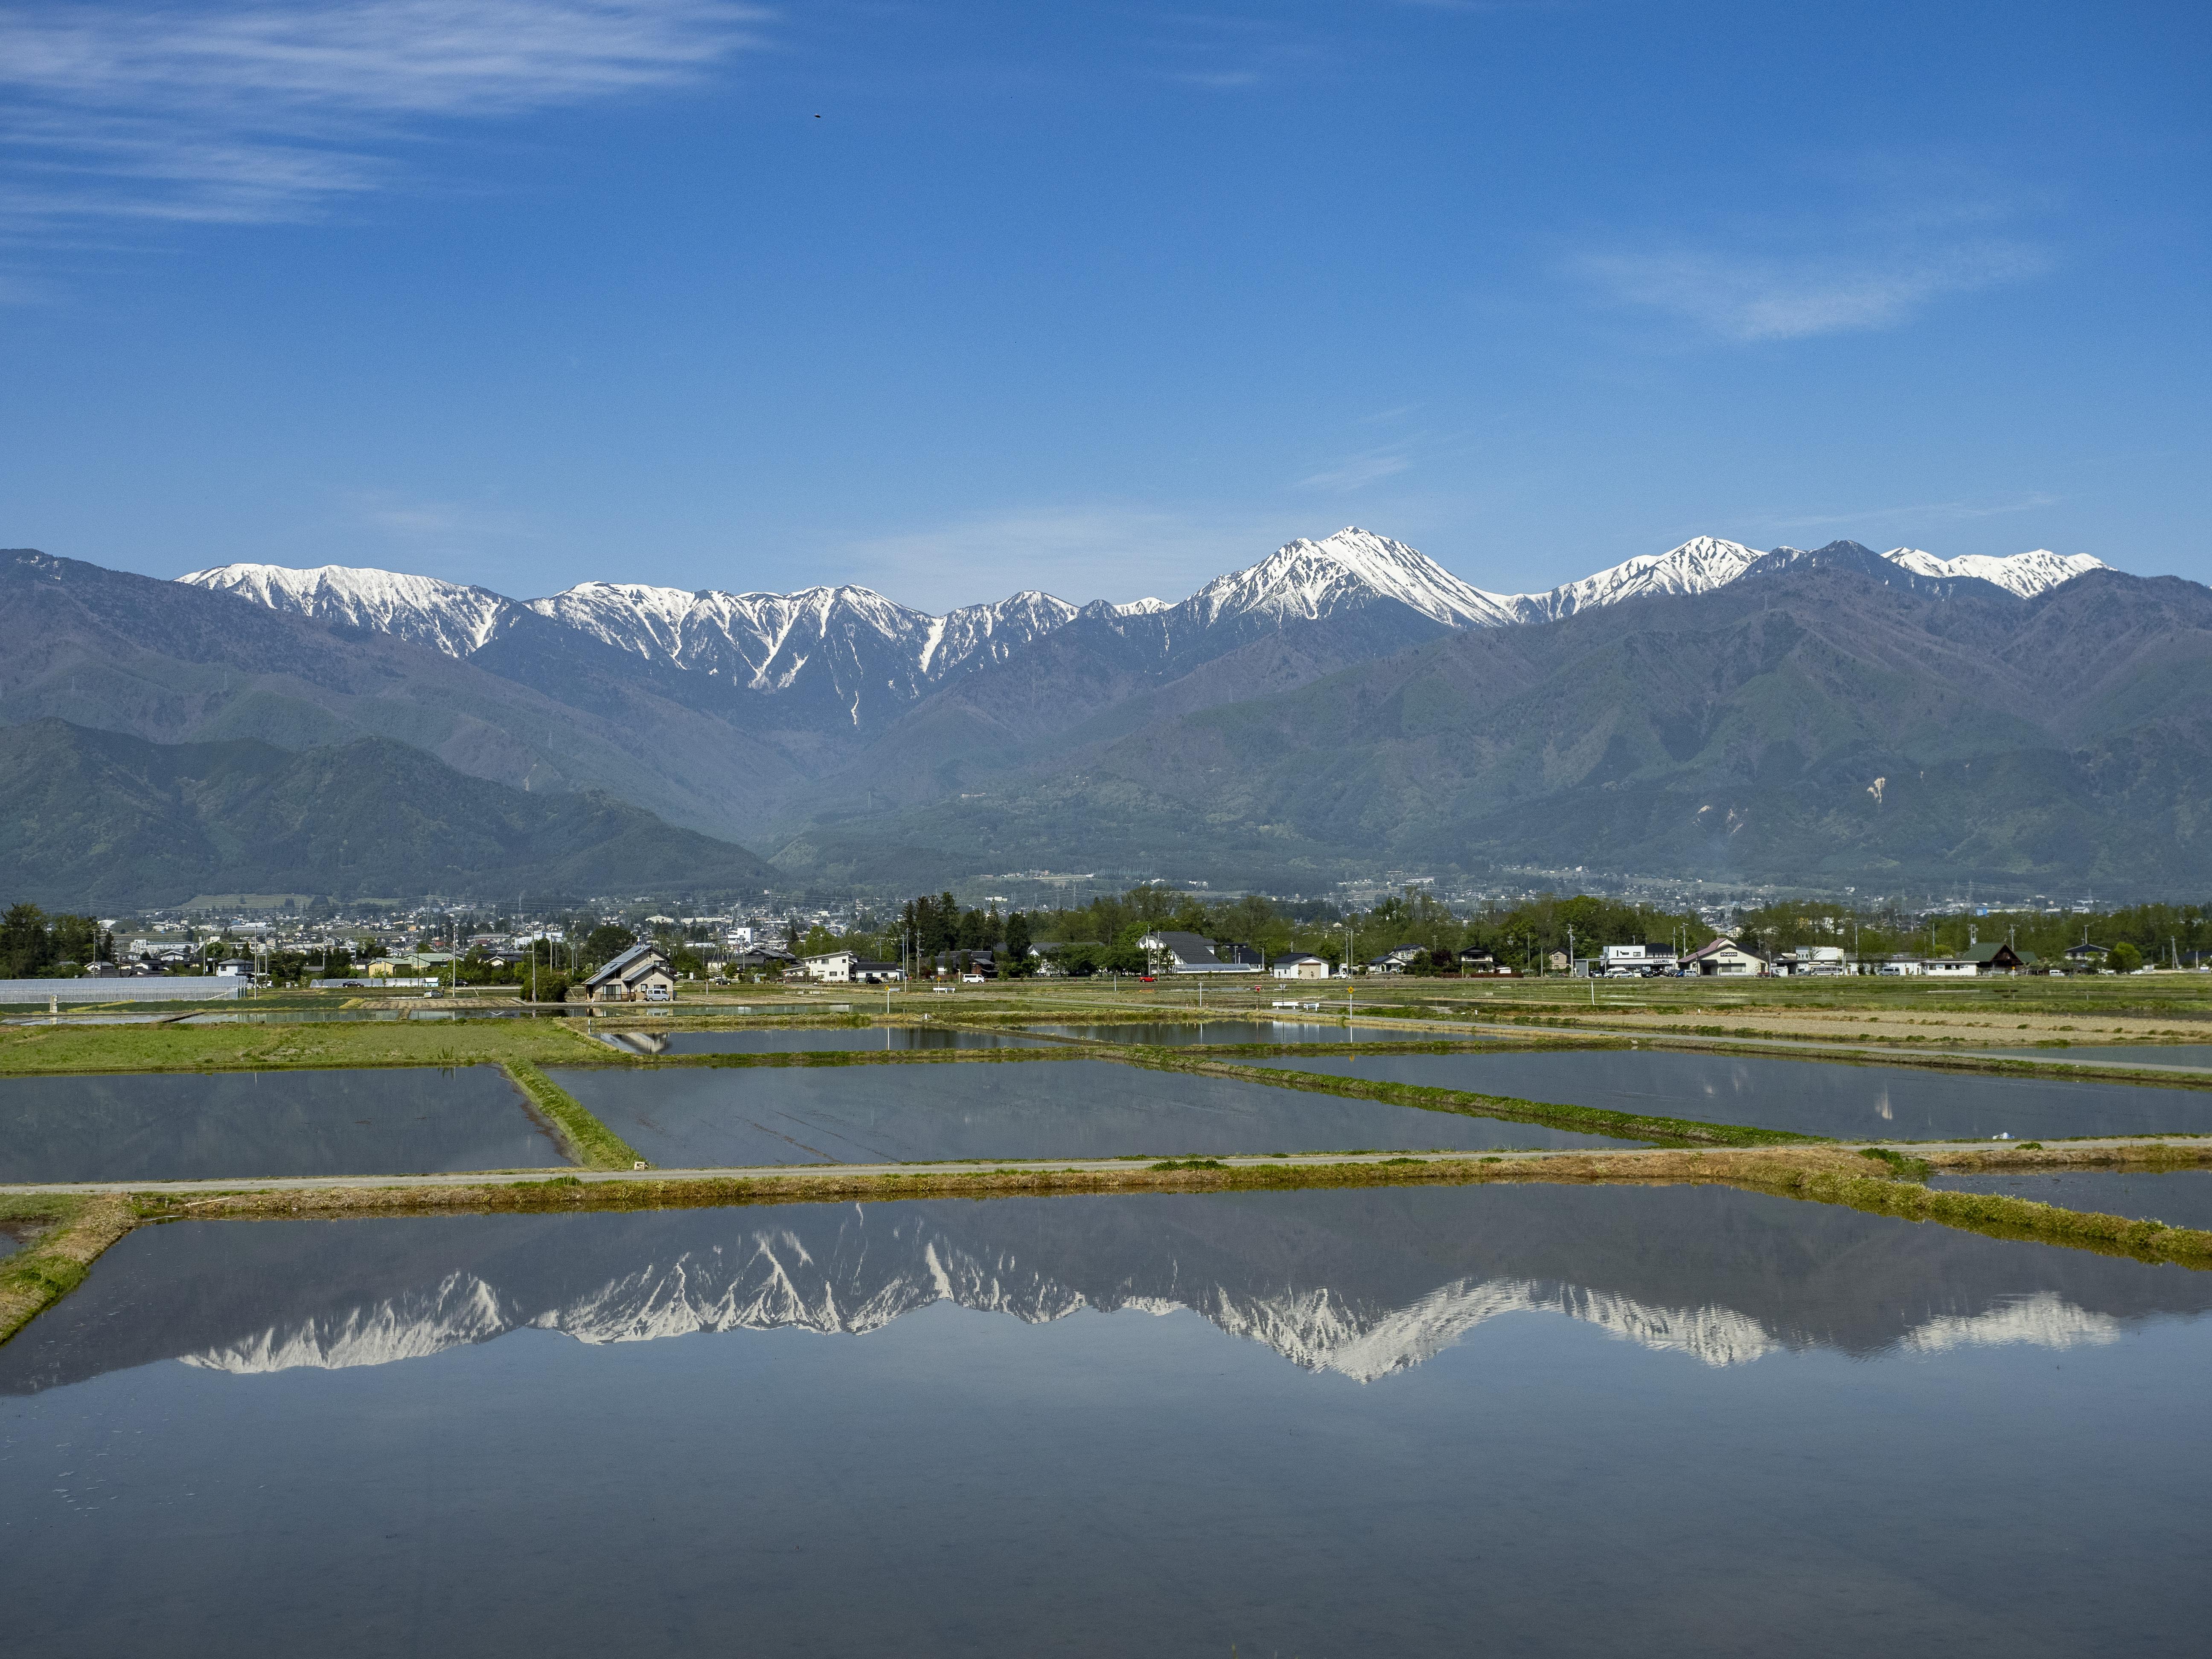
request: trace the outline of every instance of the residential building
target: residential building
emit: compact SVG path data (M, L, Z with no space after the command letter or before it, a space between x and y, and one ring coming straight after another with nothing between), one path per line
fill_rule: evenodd
M591 1000L669 1002L674 1000L675 985L667 961L657 947L647 942L635 945L585 977L580 986Z
M898 963L874 961L860 957L858 953L848 949L800 958L799 966L809 979L828 983L856 983L878 984L903 981L904 970Z
M1761 953L1741 947L1733 939L1721 936L1679 959L1681 971L1708 976L1759 976L1770 971L1768 959Z
M1233 973L1246 974L1261 971L1257 961L1224 960L1218 955L1212 942L1200 935L1185 932L1163 931L1146 933L1137 941L1138 946L1147 953L1155 972L1164 971L1177 975Z
M2032 965L2035 959L2033 953L2018 953L2007 943L1990 945L1978 944L1954 956L1925 960L1921 971L1928 976L1963 977L2017 973Z
M1329 965L1325 958L1310 954L1295 953L1277 957L1269 970L1272 975L1282 980L1321 980L1329 977Z
M1429 954L1425 949L1418 945L1407 945L1396 947L1369 960L1365 965L1370 973L1401 974L1424 961Z

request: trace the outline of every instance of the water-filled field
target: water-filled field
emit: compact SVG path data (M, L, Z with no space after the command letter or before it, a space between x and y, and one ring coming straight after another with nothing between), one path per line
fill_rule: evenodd
M2077 1170L1936 1176L1926 1183L1933 1189L2001 1194L2075 1210L2162 1221L2172 1226L2212 1230L2212 1170L2191 1170L2166 1172Z
M667 1168L950 1159L1206 1155L1341 1150L1592 1146L1635 1144L1517 1122L1418 1109L1250 1083L1085 1060L818 1068L556 1068L550 1075L649 1161Z
M423 1067L15 1078L0 1079L0 1181L77 1182L408 1173L550 1166L565 1163L557 1144L531 1114L520 1091L496 1066Z
M793 1028L731 1030L652 1032L626 1031L599 1034L601 1041L623 1052L642 1056L712 1054L758 1054L817 1051L900 1051L1042 1047L1042 1040L1015 1033L925 1025L920 1026L862 1028Z
M1707 1121L1731 1122L1831 1137L1897 1139L2059 1138L2212 1130L2212 1091L1978 1075L1908 1066L1866 1066L1647 1049L1608 1049L1269 1058L1252 1061L1256 1066L1378 1079Z
M240 1650L528 1659L572 1654L783 1653L1368 1654L1563 1653L2002 1656L2192 1650L2198 1639L2212 1276L1720 1188L1513 1186L343 1221L181 1222L125 1237L76 1291L0 1351L0 1474L12 1643L26 1652L230 1656Z
M2105 1045L2072 1043L2063 1048L2007 1048L1987 1051L2048 1061L2212 1068L2212 1044L2124 1044Z

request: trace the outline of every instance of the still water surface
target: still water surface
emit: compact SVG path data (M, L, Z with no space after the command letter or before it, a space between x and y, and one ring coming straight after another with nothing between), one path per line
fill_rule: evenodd
M1170 1022L1030 1025L1024 1029L1046 1035L1083 1038L1127 1044L1157 1046L1213 1045L1278 1042L1431 1042L1461 1036L1464 1033L1412 1031L1395 1028L1347 1027L1340 1023L1274 1021L1243 1018L1184 1023Z
M1522 1123L1313 1094L1285 1088L1085 1060L809 1068L655 1069L558 1068L550 1074L653 1164L670 1168L951 1159L1207 1155L1334 1150L1536 1147L1638 1144Z
M2041 1173L1943 1175L1931 1177L1927 1184L1933 1189L2001 1194L2068 1208L2142 1219L2156 1219L2178 1227L2212 1229L2212 1170L2194 1170L2165 1172L2059 1171Z
M2063 1048L1999 1048L1987 1051L2033 1059L2082 1063L2103 1062L2212 1068L2212 1044L2182 1044L2105 1045L2075 1043Z
M27 1652L229 1656L240 1650L533 1658L569 1654L1425 1654L1505 1653L1765 1654L1936 1653L2001 1656L2192 1650L2200 1638L2203 1480L2212 1454L2201 1380L2212 1359L2212 1277L1717 1188L1494 1187L329 1222L178 1223L126 1237L75 1294L0 1352L0 1539L9 1565L9 1634Z
M414 1173L559 1165L566 1163L552 1137L531 1115L520 1094L497 1066L424 1067L0 1079L0 1181L59 1182Z
M973 1049L1043 1046L1039 1039L1012 1033L929 1026L884 1028L769 1029L739 1030L603 1033L599 1040L628 1054L644 1055L730 1053L741 1054L818 1051L896 1051L926 1049Z
M1986 1139L2008 1133L2016 1139L2212 1131L2212 1091L1983 1076L1912 1068L1635 1049L1267 1058L1250 1062L1259 1066L1346 1075L1701 1121L1746 1124L1832 1137L1898 1139Z

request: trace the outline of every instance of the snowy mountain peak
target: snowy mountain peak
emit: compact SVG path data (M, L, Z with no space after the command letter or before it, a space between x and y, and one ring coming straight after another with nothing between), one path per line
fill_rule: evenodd
M1660 556L1642 556L1546 592L1513 595L1502 601L1519 621L1555 620L1582 611L1649 594L1690 594L1709 591L1734 580L1763 556L1742 543L1698 536Z
M191 573L179 580L319 622L381 631L465 659L532 618L597 641L648 665L698 676L686 699L719 702L726 689L817 703L841 725L857 730L898 713L963 671L1004 661L1084 616L1110 621L1159 616L1179 642L1221 623L1281 627L1392 602L1448 629L1553 621L1644 596L1699 594L1730 584L1769 556L1740 542L1698 536L1658 556L1640 556L1547 592L1500 595L1471 586L1411 546L1350 526L1321 540L1292 540L1250 567L1218 577L1179 605L1153 599L1082 608L1035 588L933 617L855 584L816 586L788 593L684 589L629 582L585 581L552 596L519 603L478 586L369 568L236 563ZM1919 576L1982 579L2027 599L2105 565L2094 557L2039 550L2004 558L1972 555L1948 560L1901 547L1881 556ZM1874 556L1849 544L1862 564Z
M187 573L179 581L212 591L230 592L275 609L317 621L373 629L429 645L454 656L465 656L482 647L514 604L489 590L430 577L332 565L302 569L264 563L240 562Z
M2037 550L2004 557L1970 554L1947 560L1917 549L1896 548L1882 556L1914 574L1933 577L1971 577L1988 580L2022 598L2031 598L2089 571L2112 568L2088 554L2061 555L2048 550Z
M1347 605L1392 599L1446 626L1492 625L1514 619L1495 597L1468 585L1410 546L1350 526L1319 542L1295 539L1251 567L1217 578L1185 602L1205 626L1228 617L1255 615L1278 620L1318 618Z

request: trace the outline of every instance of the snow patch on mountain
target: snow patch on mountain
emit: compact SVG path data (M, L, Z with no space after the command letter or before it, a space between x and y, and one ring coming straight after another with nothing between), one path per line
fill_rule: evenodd
M1944 1352L1964 1347L1991 1346L2027 1346L2057 1350L2113 1343L2123 1334L2121 1322L2111 1316L2084 1310L2054 1291L2045 1291L2021 1297L1971 1316L1946 1315L1932 1317L1909 1333L1897 1346L1915 1352Z
M1350 605L1391 599L1446 626L1490 625L1516 620L1498 597L1472 587L1410 546L1349 526L1319 542L1294 540L1251 567L1216 578L1183 604L1202 626L1211 626L1226 618L1256 616L1276 621L1316 619Z
M1988 580L2022 598L2033 598L2089 571L2112 568L2087 554L2061 555L2045 549L2003 557L1971 554L1946 560L1920 550L1898 547L1885 553L1882 556L1916 574L1933 577L1970 577Z
M1741 543L1701 536L1680 545L1661 556L1643 556L1545 592L1511 595L1501 599L1515 621L1548 621L1650 594L1692 594L1710 591L1733 581L1764 555Z
M1498 595L1472 586L1412 547L1352 526L1318 541L1293 540L1251 566L1216 578L1177 605L1154 598L1081 608L1036 589L932 617L857 585L819 586L789 593L686 589L592 580L522 605L479 587L379 570L328 566L307 570L245 562L193 572L179 580L321 622L377 629L466 658L526 611L653 665L714 677L734 690L820 700L857 729L868 717L894 715L963 669L1003 661L1084 616L1108 621L1162 617L1168 635L1180 640L1222 624L1253 620L1279 627L1392 601L1449 629L1553 621L1644 596L1700 594L1734 582L1766 556L1742 543L1698 536L1659 556L1642 556L1547 592ZM2094 557L2039 550L2005 558L1972 555L1949 560L1901 547L1882 556L1921 576L1981 578L2027 599L2105 564Z
M326 623L333 623L387 633L459 656L471 654L489 639L502 618L515 609L514 602L489 590L423 576L332 565L301 569L263 563L240 562L189 573L177 580L210 591L230 592L276 610Z
M739 1330L802 1329L823 1334L865 1334L935 1302L1043 1324L1083 1311L1197 1312L1230 1334L1268 1347L1303 1368L1370 1382L1418 1365L1452 1346L1477 1325L1507 1313L1544 1312L1590 1323L1652 1350L1685 1352L1716 1367L1754 1360L1778 1345L1754 1319L1724 1308L1666 1309L1581 1286L1513 1279L1453 1281L1399 1307L1365 1307L1327 1287L1289 1287L1260 1295L1217 1284L1170 1292L1131 1285L1105 1302L1001 1255L978 1256L934 1236L911 1240L905 1266L880 1275L815 1261L794 1237L765 1230L737 1251L679 1255L533 1313L510 1304L479 1277L456 1273L433 1287L313 1318L181 1358L195 1366L246 1376L300 1368L343 1369L422 1358L525 1328L556 1331L592 1346ZM2041 1310L2024 1322L2010 1316L1976 1326L1968 1341L2042 1339L2004 1334L2016 1329L2045 1333L2053 1318Z

